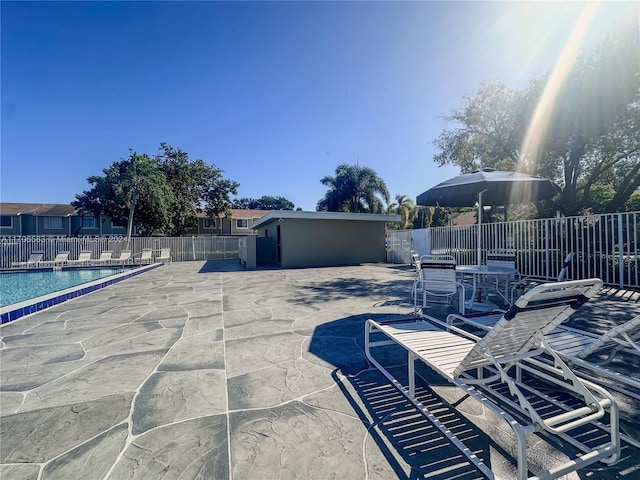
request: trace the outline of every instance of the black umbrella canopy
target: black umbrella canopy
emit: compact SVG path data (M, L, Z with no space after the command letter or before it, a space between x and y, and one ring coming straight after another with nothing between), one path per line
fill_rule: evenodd
M518 172L506 171L497 171L490 168L463 174L443 182L419 195L417 199L417 205L430 206L456 207L473 206L478 200L478 195L483 191L482 200L483 205L503 205L527 203L552 197L559 193L559 187L550 180Z

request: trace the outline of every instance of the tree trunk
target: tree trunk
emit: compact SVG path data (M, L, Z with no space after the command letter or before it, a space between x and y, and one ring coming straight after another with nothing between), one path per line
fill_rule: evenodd
M130 211L128 220L127 239L126 245L126 249L130 249L130 244L132 232L133 223L135 207L136 205L137 196L134 192L134 195L131 202Z

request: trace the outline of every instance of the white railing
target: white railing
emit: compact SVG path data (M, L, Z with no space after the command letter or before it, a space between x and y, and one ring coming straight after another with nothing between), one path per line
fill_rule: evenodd
M640 287L640 256L637 249L640 244L640 212L619 213L481 224L482 263L487 250L507 249L516 251L520 273L525 276L551 280L556 278L568 253L575 252L575 257L568 271L571 279L597 277L609 285L635 288ZM459 265L475 264L477 260L477 225L463 226L437 227L423 230L391 231L387 232L387 244L390 249L397 248L401 250L388 253L388 259L408 258L408 252L414 248L421 254L452 254ZM424 235L424 231L429 229L429 242L426 248L416 249L417 239ZM406 232L410 232L411 242L406 241Z
M13 262L25 261L33 251L43 251L45 260L53 259L59 251L70 251L69 259L77 258L81 250L90 250L93 258L98 258L103 251L112 251L114 257L119 257L121 251L126 248L126 238L118 236L108 237L77 237L19 236L21 237L0 237L0 268L10 268ZM132 237L130 247L134 255L138 258L143 248L150 248L158 252L162 248L170 248L171 256L173 261L184 261L234 259L238 259L238 244L240 237L219 236L195 237Z

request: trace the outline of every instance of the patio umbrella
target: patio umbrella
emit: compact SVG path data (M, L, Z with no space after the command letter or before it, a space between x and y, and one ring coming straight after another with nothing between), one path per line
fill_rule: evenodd
M458 207L471 206L478 202L478 235L477 248L479 265L481 256L481 215L483 204L492 205L503 205L527 203L552 197L559 193L559 187L551 181L545 178L532 176L524 173L508 171L500 171L487 168L473 172L462 174L441 183L419 195L416 204L426 206Z

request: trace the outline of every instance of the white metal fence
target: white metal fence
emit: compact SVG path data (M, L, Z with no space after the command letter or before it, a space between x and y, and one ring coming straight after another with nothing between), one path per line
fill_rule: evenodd
M59 251L70 251L69 259L77 258L81 250L90 250L93 258L98 258L103 251L112 251L114 257L118 257L121 251L126 248L126 238L118 236L110 237L77 237L19 236L21 237L0 237L1 254L0 259L0 268L9 268L13 262L25 261L32 251L43 251L45 260L52 260ZM134 255L139 255L143 248L150 248L157 251L163 248L170 248L173 261L219 260L224 259L237 259L239 237L220 236L200 237L132 237L130 247Z
M567 254L573 252L575 256L570 269L570 278L581 278L598 277L610 285L635 288L640 287L640 256L637 249L640 244L640 212L606 214L481 224L482 263L487 250L502 249L514 250L517 254L519 271L522 275L544 279L555 279ZM421 254L452 254L459 265L475 264L477 260L477 225L463 226L439 227L421 230L389 231L387 235L388 261L396 263L410 263L409 251L414 248ZM425 230L429 231L428 242L424 242ZM419 244L427 247L416 248Z

